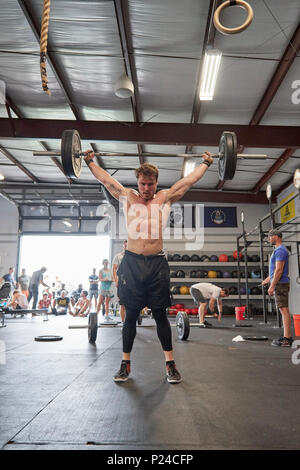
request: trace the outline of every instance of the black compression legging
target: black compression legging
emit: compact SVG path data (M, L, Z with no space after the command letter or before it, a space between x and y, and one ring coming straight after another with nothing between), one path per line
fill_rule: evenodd
M172 337L170 324L166 314L165 309L160 310L152 310L152 314L156 322L157 328L157 334L162 346L164 351L172 351ZM137 311L131 308L126 307L126 317L124 322L122 336L123 334L123 353L130 353L132 349L133 344L136 334L136 323L140 313L139 309Z

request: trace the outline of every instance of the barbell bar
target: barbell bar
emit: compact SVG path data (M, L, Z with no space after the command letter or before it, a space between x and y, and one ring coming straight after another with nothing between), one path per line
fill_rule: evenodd
M61 142L61 153L47 151L45 152L34 152L33 155L44 156L57 156L61 155L62 165L66 176L73 178L77 178L80 176L83 158L85 154L81 149L81 143L79 131L72 129L63 131ZM236 133L229 131L224 131L221 136L219 143L219 152L216 154L212 154L212 158L218 158L218 162L219 180L224 181L233 179L236 169L237 159L244 159L248 158L257 159L264 159L268 156L261 154L237 154L238 147ZM143 153L143 156L152 156L191 158L202 157L202 154L163 154ZM123 156L130 157L139 156L138 154L124 153L116 153L95 152L95 156Z

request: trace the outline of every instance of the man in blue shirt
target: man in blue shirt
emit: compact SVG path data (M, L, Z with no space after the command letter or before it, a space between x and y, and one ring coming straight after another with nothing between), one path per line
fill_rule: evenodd
M13 276L14 271L14 267L10 267L9 270L9 272L1 277L0 279L0 283L4 281L5 282L9 282L13 288L16 288L16 284L15 280Z
M273 340L272 345L277 346L289 347L293 344L293 339L291 336L291 319L288 306L289 284L288 269L289 271L288 260L289 252L282 243L282 233L276 229L269 230L268 237L269 241L275 248L269 262L269 276L262 282L262 286L270 283L268 293L270 296L274 295L277 306L281 313L283 321L284 336L276 340Z

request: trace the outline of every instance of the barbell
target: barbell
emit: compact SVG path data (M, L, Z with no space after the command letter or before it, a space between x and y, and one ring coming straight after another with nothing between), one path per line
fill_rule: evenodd
M81 149L81 142L79 132L73 129L71 130L65 130L62 135L61 142L61 153L48 151L42 152L34 152L33 156L57 156L61 155L63 169L66 176L73 178L79 178L81 171L84 154ZM218 159L218 165L219 179L222 181L233 179L236 169L237 159L265 159L268 157L263 154L237 154L238 147L236 133L229 131L224 131L221 136L219 143L219 152L211 156ZM155 156L169 157L192 158L202 157L202 154L167 154L143 153L143 156ZM126 153L116 153L95 152L95 156L102 157L104 156L109 157L121 156L132 157L138 157L140 154Z

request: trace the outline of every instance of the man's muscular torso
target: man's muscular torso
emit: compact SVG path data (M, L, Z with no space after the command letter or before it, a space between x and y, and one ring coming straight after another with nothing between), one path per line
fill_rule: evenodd
M159 253L163 248L163 231L167 223L170 211L170 203L166 202L166 191L162 190L155 194L153 198L149 200L145 200L136 190L130 189L125 197L120 198L123 204L124 213L126 220L128 235L128 244L127 249L132 252L145 255L145 256Z

